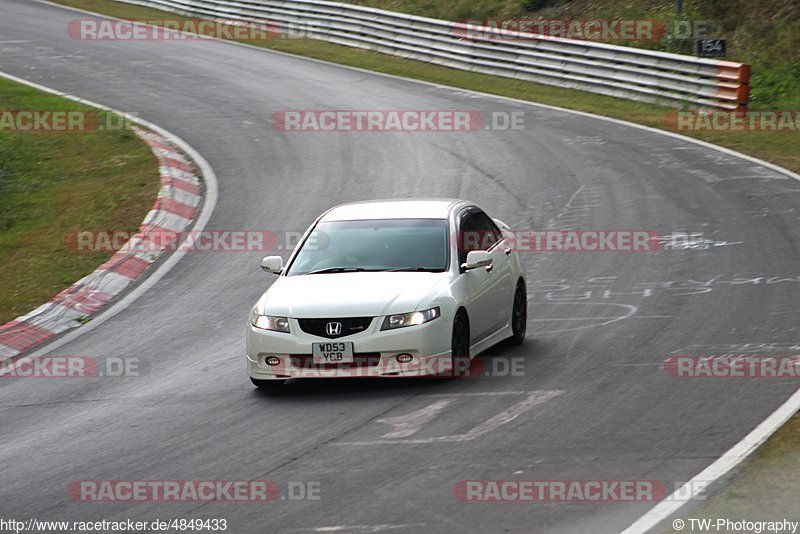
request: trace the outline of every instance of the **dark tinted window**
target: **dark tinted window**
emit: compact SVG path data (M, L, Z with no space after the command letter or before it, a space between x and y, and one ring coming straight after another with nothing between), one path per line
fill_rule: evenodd
M466 260L466 256L469 251L476 250L487 250L493 247L496 243L502 239L502 234L492 220L483 211L474 211L462 219L461 228L459 234L459 265L463 264Z
M502 234L498 228L488 215L481 211L475 214L476 223L478 230L485 233L485 237L482 242L483 250L487 250L502 239Z

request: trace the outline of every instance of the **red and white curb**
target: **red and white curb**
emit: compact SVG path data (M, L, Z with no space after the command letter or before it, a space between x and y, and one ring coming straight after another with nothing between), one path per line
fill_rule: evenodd
M161 185L156 201L142 223L137 234L107 261L94 271L57 295L53 299L27 314L0 326L0 358L13 357L67 330L81 326L86 318L106 305L143 274L147 269L166 249L167 245L156 247L137 247L136 243L141 240L159 243L151 237L158 232L180 233L187 229L195 218L202 200L202 189L200 177L190 159L168 141L163 135L136 127L131 128L148 144L158 159Z

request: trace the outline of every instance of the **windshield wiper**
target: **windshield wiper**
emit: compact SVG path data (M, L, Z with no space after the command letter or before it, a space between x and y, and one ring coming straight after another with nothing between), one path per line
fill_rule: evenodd
M339 273L348 272L437 272L442 270L438 269L423 267L407 267L386 269L378 268L368 268L351 266L353 267L332 267L315 270L305 273L310 275L317 274Z
M317 274L338 273L347 272L357 272L366 271L367 269L360 267L330 267L316 270L306 273L310 275Z
M385 272L434 272L441 271L441 269L430 268L424 267L405 267L401 268L386 269Z

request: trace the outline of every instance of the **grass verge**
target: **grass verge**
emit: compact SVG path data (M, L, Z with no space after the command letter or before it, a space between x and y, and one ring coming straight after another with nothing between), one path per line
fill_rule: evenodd
M96 268L110 257L111 253L80 253L69 250L63 238L70 232L80 230L136 230L155 199L160 185L157 161L149 148L130 130L70 132L17 132L0 128L0 263L2 270L0 281L0 325L32 310ZM93 109L0 77L0 110L88 111ZM106 112L99 112L100 123L105 124Z
M632 102L622 99L506 78L463 71L310 39L288 39L278 38L273 40L249 41L252 45L327 61L461 88L579 110L629 121L661 129L668 130L665 117L675 109L649 104ZM800 173L800 132L766 132L681 132L688 136L724 146L780 165ZM176 14L107 0L55 0L61 4L131 20L191 20Z

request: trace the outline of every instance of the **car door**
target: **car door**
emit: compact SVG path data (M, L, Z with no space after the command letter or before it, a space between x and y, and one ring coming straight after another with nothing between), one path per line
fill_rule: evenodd
M475 208L467 208L459 214L458 243L458 262L461 278L465 288L466 298L465 304L470 320L470 331L473 344L489 336L495 329L498 314L496 293L494 289L496 277L494 269L478 268L465 271L461 266L466 260L467 253L471 250L483 250L482 245L484 234L480 229L480 219L476 214L481 212Z
M493 324L493 331L497 331L507 325L511 316L513 301L514 284L510 254L512 250L509 243L507 243L501 230L488 215L481 211L476 214L479 230L487 236L482 244L492 255L492 263L493 283L491 287L496 297L496 315Z

